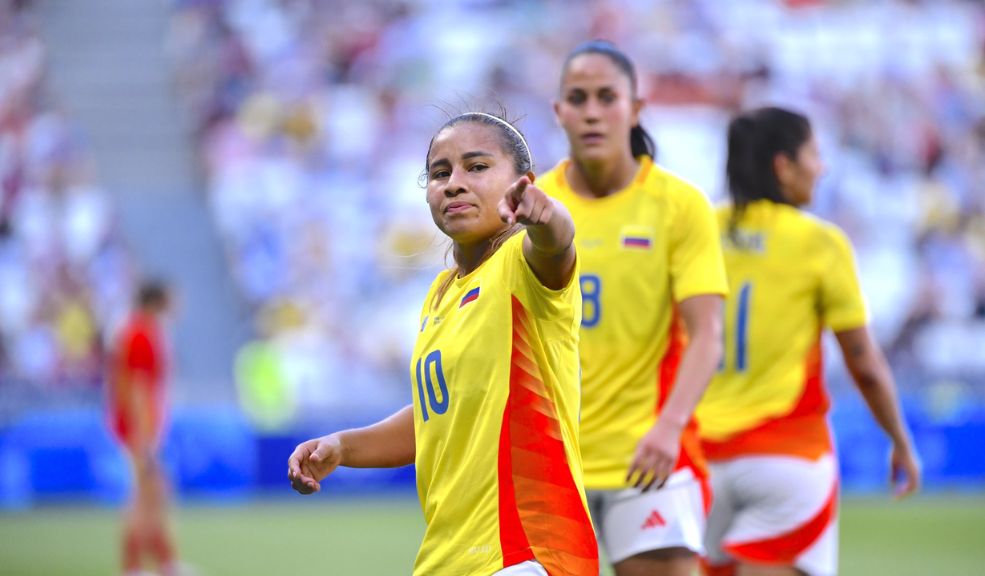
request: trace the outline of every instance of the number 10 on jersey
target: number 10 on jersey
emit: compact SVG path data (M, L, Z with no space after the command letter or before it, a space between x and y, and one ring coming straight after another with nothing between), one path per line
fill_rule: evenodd
M429 420L429 407L434 414L440 415L445 413L449 406L449 393L443 372L440 349L431 352L422 358L418 358L416 365L416 381L422 415L425 422ZM437 383L438 390L434 389Z

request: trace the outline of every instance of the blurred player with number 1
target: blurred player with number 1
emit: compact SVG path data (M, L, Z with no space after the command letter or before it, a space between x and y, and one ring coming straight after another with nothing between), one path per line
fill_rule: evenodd
M720 210L726 267L733 296L727 306L724 361L698 409L704 448L710 462L714 499L707 532L708 573L719 575L734 574L738 563L744 576L831 575L837 573L837 465L826 415L829 403L822 379L821 334L824 327L834 331L847 365L875 417L893 441L892 461L893 477L901 476L900 496L917 490L920 478L919 466L896 400L895 386L885 360L867 328L868 318L849 241L839 229L799 210L811 201L814 185L823 168L808 118L780 108L765 108L745 113L731 122L728 133L727 179L733 205Z

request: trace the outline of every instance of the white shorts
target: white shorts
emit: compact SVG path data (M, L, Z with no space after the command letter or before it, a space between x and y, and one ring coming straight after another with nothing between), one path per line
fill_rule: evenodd
M493 576L549 576L544 567L538 561L530 560L503 569L494 573Z
M783 456L759 456L741 457L710 464L713 498L705 542L707 553L706 562L712 567L728 565L738 561L760 564L793 566L811 576L826 576L837 574L838 537L837 530L838 475L836 458L829 453L815 461L802 458Z
M703 541L705 526L705 504L701 480L695 477L692 470L685 468L673 473L664 487L658 490L652 489L644 493L634 488L619 490L592 490L587 493L589 506L599 542L604 548L610 562L616 563L643 552L680 547L687 548L698 554L703 553Z

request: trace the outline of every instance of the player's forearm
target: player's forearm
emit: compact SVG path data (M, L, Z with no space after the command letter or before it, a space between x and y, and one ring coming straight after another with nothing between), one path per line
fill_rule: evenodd
M531 241L532 247L536 252L546 257L561 255L571 248L575 231L573 220L567 208L560 202L553 199L549 199L553 206L551 215L546 223L527 226L527 234Z
M722 296L714 294L704 294L686 298L677 305L688 332L689 340L681 361L673 388L659 415L660 420L664 421L664 425L672 424L682 429L686 426L711 379L718 365L722 352Z
M548 199L553 205L551 216L543 224L527 225L527 236L524 247L524 255L529 265L542 284L551 289L560 289L568 285L574 272L576 264L576 255L573 243L574 227L570 214L562 204L552 199Z
M341 465L356 468L380 468L404 466L414 462L416 452L412 406L407 406L387 418L370 426L335 433L342 447Z
M875 419L896 446L910 448L910 439L900 407L895 383L890 369L878 346L872 339L866 328L837 334L848 369Z
M910 447L910 440L899 405L895 384L889 368L884 363L875 358L872 366L853 373L853 377L875 420L897 446L904 447Z
M693 334L681 360L676 381L670 395L659 414L659 418L683 429L690 420L694 411L716 370L722 353L720 327L717 332L712 325L706 329Z

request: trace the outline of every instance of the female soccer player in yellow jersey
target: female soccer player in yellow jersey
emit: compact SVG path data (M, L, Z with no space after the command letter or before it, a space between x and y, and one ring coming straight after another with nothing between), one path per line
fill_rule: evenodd
M705 469L691 415L720 359L722 299L727 287L713 208L699 190L653 163L653 142L639 124L641 101L636 95L636 77L632 63L610 43L595 41L576 46L564 65L555 113L570 142L570 156L539 180L543 191L567 205L575 222L583 298L581 340L582 392L581 441L585 480L596 531L618 576L694 574L701 549L708 499Z
M800 114L777 108L765 108L742 114L729 124L727 178L733 205L719 211L727 273L733 297L727 305L724 362L697 410L705 452L710 464L714 497L706 539L708 573L716 575L737 573L747 575L834 575L837 571L837 465L826 415L829 404L822 378L821 333L826 327L834 332L847 366L879 424L892 439L892 478L901 480L896 494L906 495L919 488L920 470L897 402L894 381L880 350L869 334L867 314L849 241L838 228L798 210L810 202L822 166L809 121Z
M413 405L372 426L335 433L300 444L289 459L289 478L300 493L319 491L321 481L338 466L385 467L416 463L418 489L427 526L414 569L414 575L485 576L492 574L578 576L598 576L598 551L584 495L578 439L579 388L577 351L581 304L571 217L566 209L533 185L532 161L525 140L510 123L488 114L468 113L449 120L433 138L426 158L427 198L435 224L453 241L454 268L438 275L426 297L410 371Z

